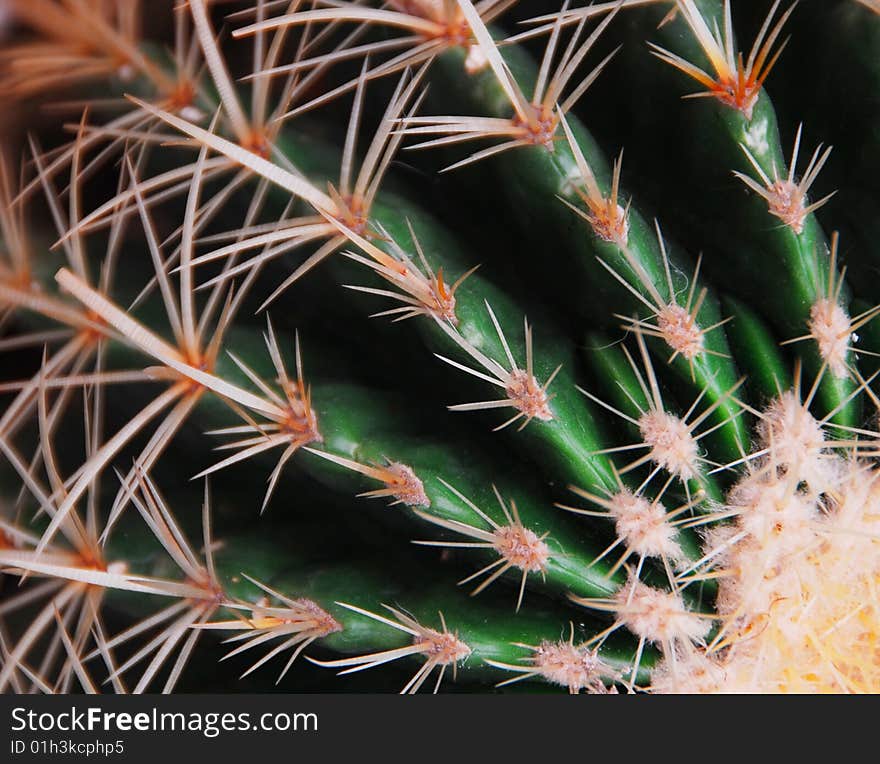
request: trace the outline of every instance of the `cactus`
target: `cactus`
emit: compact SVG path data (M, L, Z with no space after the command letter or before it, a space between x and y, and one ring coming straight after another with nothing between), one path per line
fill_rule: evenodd
M880 7L873 1L747 3L743 0L619 0L583 6L510 0L421 0L155 4L9 0L14 19L0 53L0 91L11 108L0 169L0 490L0 689L6 692L356 690L484 692L512 687L580 692L877 692L880 688L878 417L879 298L872 287L877 148L871 131ZM61 113L61 132L44 117Z

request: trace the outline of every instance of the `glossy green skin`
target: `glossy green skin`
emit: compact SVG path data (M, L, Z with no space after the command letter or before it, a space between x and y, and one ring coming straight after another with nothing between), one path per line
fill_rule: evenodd
M375 569L375 561L366 560L299 568L288 556L283 567L268 579L272 587L284 593L296 592L293 596L313 598L345 628L320 640L321 645L335 652L359 654L395 648L411 643L411 636L342 607L337 603L344 602L394 619L381 605L386 604L405 611L428 628L441 629L439 613L443 615L449 629L474 651L457 669L467 677L488 675L498 678L498 671L482 662L486 659L519 664L528 653L513 643L538 645L544 640L555 641L567 634L567 624L554 612L539 604L515 615L503 600L488 598L474 600L461 591L442 584L422 586L406 578L406 574L417 576L428 572L405 567L391 578ZM252 600L260 595L254 587L234 573L236 550L242 554L241 563L245 565L254 554L249 544L230 548L220 560L221 579L236 578L230 585L230 593ZM622 670L632 663L623 644L611 642L607 660ZM270 547L262 557L270 557ZM261 544L256 538L251 543Z
M490 486L497 483L505 499L515 499L524 525L540 535L550 533L547 542L553 552L545 571L546 581L536 573L529 576L529 584L563 595L569 591L578 596L609 596L623 581L622 574L607 578L608 562L592 565L602 546L584 544L581 533L575 533L559 511L534 493L534 489L507 488L498 476L507 474L506 465L483 464L477 453L468 454L447 438L414 437L410 423L419 421L418 411L401 404L389 405L387 397L356 385L312 384L313 402L323 440L322 449L369 464L382 464L386 458L410 465L423 481L431 502L429 513L440 518L456 520L484 528L485 524L467 505L439 481L444 479L499 522L504 522ZM260 330L239 326L228 333L226 347L266 380L274 376ZM336 489L355 493L359 484L363 490L376 489L376 482L353 480L350 472L302 451L295 460ZM238 419L224 402L215 395L207 391L189 418L190 425L203 432L228 426ZM221 378L249 389L252 385L227 355L221 354L214 372ZM111 342L112 357L123 366L137 367L145 362L140 352ZM267 475L280 454L274 450L249 461L252 468ZM283 349L293 347L293 339L279 333L279 344ZM423 522L413 514L412 519Z
M512 436L524 442L530 456L543 463L553 479L596 488L611 486L613 478L609 460L594 453L602 448L603 439L599 424L590 406L575 390L575 359L572 344L548 321L533 315L534 339L534 375L540 383L546 381L558 366L562 367L547 392L553 396L550 406L555 418L547 421L534 419L520 432L520 421L509 427ZM498 320L518 366L525 369L526 355L523 320L532 316L477 271L456 292L457 331L488 356L508 366L503 346L486 308L486 302L490 305ZM429 350L474 367L475 363L431 318L418 318L418 327ZM455 261L452 247L439 245L425 248L429 262L435 270L442 267L444 274L460 275L465 269ZM403 208L401 199L399 204L375 206L375 218L388 225L401 222L400 214L392 212ZM517 413L512 407L493 412L493 420L499 424ZM501 388L482 385L487 400L503 398L505 394ZM419 241L425 246L428 223L418 226L413 222ZM398 243L407 242L408 234L400 231ZM465 401L449 400L450 404Z
M570 183L578 174L575 159L565 139L557 141L553 153L538 147L524 147L507 151L482 163L491 178L485 185L505 195L508 205L518 211L515 220L543 252L546 246L545 236L553 235L553 267L560 269L559 285L569 273L581 296L576 308L593 323L609 324L615 313L646 315L646 307L607 272L597 258L604 260L635 289L650 301L648 292L615 244L599 239L582 219L560 201L560 197L582 208L583 204ZM486 116L510 117L511 108L491 70L471 77L464 74L461 51L450 51L439 58L430 71L434 94L440 94L435 110L469 111ZM698 391L706 387L709 400L717 400L736 382L737 374L722 330L715 329L706 336L706 348L724 355L720 357L706 354L694 359L693 367L680 355L671 365L680 385ZM661 296L667 300L671 298L655 229L632 204L629 209L629 247ZM567 117L572 131L603 190L611 188L610 166L600 147L573 113ZM502 54L526 94L537 76L535 64L520 47L512 45L502 47ZM668 245L676 300L683 305L694 266L674 246ZM709 327L722 319L717 302L710 289L697 317L698 325ZM724 427L727 448L732 454L747 436L735 418ZM666 364L673 351L662 340L649 340L650 349ZM734 407L724 403L718 411L719 420L733 415ZM622 204L629 198L622 193Z
M805 334L811 306L827 293L831 273L828 242L814 214L808 215L799 235L769 213L764 199L748 190L731 174L734 170L755 178L756 173L741 147L745 145L768 177L786 174L791 152L782 149L775 110L766 92L761 91L750 117L712 97L681 101L678 94L699 92L702 86L680 73L680 90L668 93L669 117L678 128L670 133L676 146L670 147L681 161L676 175L687 180L688 188L678 190L686 200L681 213L711 248L705 259L707 269L742 301L759 306L780 337L791 338ZM713 71L685 21L679 18L656 31L652 41L707 71ZM838 380L826 374L819 396L825 410L833 410L855 390L852 380ZM701 0L698 4L710 27L714 19L721 27L723 3L718 0ZM801 351L808 379L819 371L822 362L816 351L804 345ZM851 402L834 419L841 424L856 424L859 417L859 405ZM845 284L841 291L841 302L845 307L850 295ZM799 162L806 162L803 149ZM658 61L654 66L669 66Z
M791 388L793 381L787 364L769 329L757 314L741 302L732 298L724 298L722 302L726 313L732 317L727 332L728 338L737 358L744 359L741 363L747 376L746 384L752 400L760 403L774 398L781 392Z
M313 388L314 402L324 440L321 449L369 465L382 465L388 461L408 465L421 481L430 506L413 507L435 518L460 522L482 529L488 528L474 511L443 483L448 483L501 525L505 524L504 516L492 491L495 483L505 501L514 501L524 526L539 535L549 534L546 541L551 551L544 576L534 573L529 576L529 588L540 587L561 594L570 592L578 596L601 597L611 595L623 581L622 574L606 577L610 566L604 561L592 564L602 547L588 545L557 510L550 507L520 479L516 485L477 453L443 440L401 435L398 428L389 427L389 422L377 397L352 386L327 385ZM302 454L300 465L336 489L368 491L383 487L376 480L357 476L312 454ZM446 534L451 541L473 540L457 534ZM429 531L418 538L437 539L441 534ZM490 552L483 558L486 562L498 559L498 554ZM518 582L522 573L516 570L508 575ZM481 555L474 555L474 571L478 570ZM405 416L405 409L396 413Z
M311 382L312 403L323 440L314 447L369 465L383 465L388 460L409 465L421 480L432 505L418 509L436 517L485 528L485 523L459 498L440 481L447 482L502 525L505 521L491 487L495 484L506 501L515 500L523 524L540 536L548 532L547 542L552 552L544 577L535 572L528 577L528 588L542 588L561 596L570 591L578 596L602 597L612 594L624 580L622 574L607 578L608 562L593 564L602 547L595 541L587 544L582 526L576 530L559 509L552 508L525 474L509 481L510 464L498 464L448 437L432 438L424 432L431 419L406 403L357 385ZM306 452L298 453L295 462L337 492L351 494L383 487L379 483ZM230 337L229 348L253 369L267 378L272 375L256 337L239 330ZM196 413L199 427L206 430L230 425L229 409L214 396L205 396ZM240 372L227 359L220 359L217 372L222 378L245 384ZM441 532L407 510L407 515L424 529L419 538L438 539ZM498 556L491 553L484 558L475 554L475 572L480 559L493 562ZM278 454L270 454L257 462L267 464L268 470ZM450 540L467 540L455 534L450 534ZM519 580L517 571L508 575Z
M481 352L509 367L503 346L486 308L488 302L497 318L519 368L525 368L526 358L523 319L528 318L534 329L534 373L539 382L545 382L558 366L562 367L548 391L553 397L551 405L554 418L545 422L536 418L520 431L521 421L508 428L508 436L532 459L542 466L550 479L594 489L614 487L610 460L596 453L604 448L600 427L592 408L575 390L575 361L573 344L536 310L529 311L477 270L455 291L457 331ZM448 285L481 261L463 253L461 245L444 226L406 197L391 190L381 190L374 203L369 220L378 231L384 229L415 263L420 262L406 222L410 223L434 273L441 269ZM331 166L336 154L315 140L286 134L279 145L284 153L316 178L322 167ZM477 364L429 317L418 317L399 325L401 333L415 324L428 350L474 368ZM378 277L336 255L327 266L334 269L343 283L389 288ZM496 400L506 396L502 388L481 384L478 400ZM500 424L518 412L511 407L494 411L492 421ZM371 300L377 310L390 306L386 301ZM458 383L466 390L473 386L467 378ZM450 404L470 401L452 399ZM469 376L462 372L456 372L462 378Z
M527 580L527 590L542 590L557 596L569 593L583 597L608 597L623 583L623 573L608 576L613 558L594 563L605 542L587 538L584 525L574 526L557 510L552 510L531 481L508 464L500 465L477 452L447 438L433 439L424 434L429 415L419 416L412 408L377 392L351 385L314 382L312 389L313 403L323 441L316 448L369 466L400 462L411 468L420 480L431 505L399 510L424 529L420 539L433 540L445 537L452 541L470 540L461 535L443 533L410 510L414 509L436 518L464 523L484 530L487 526L470 507L443 482L447 483L502 525L505 521L491 486L495 485L506 502L515 501L523 526L544 537L552 553L543 574L531 573ZM349 495L383 488L382 484L305 451L297 455L296 464L332 489ZM699 545L693 537L683 537L685 552L694 560L700 556ZM700 483L714 499L721 496L710 478ZM223 406L210 397L202 403L201 410ZM212 426L219 426L225 412L215 411ZM515 570L507 575L511 582L519 583L521 571ZM245 357L248 364L260 370L260 359ZM485 564L499 558L490 551L482 556ZM225 378L235 378L232 368L221 369ZM475 554L474 571L480 569L479 556ZM504 476L518 473L516 481ZM378 500L392 502L392 498Z
M531 653L518 645L536 645L569 637L569 623L562 614L539 602L515 614L506 598L486 593L477 601L443 583L421 584L431 574L405 557L398 560L391 573L377 568L375 558L352 558L342 562L317 559L310 540L289 536L277 527L272 534L259 530L225 536L214 556L217 578L227 596L246 602L258 602L267 595L242 574L246 575L292 599L309 598L335 619L342 629L320 638L307 653L332 660L333 653L347 655L369 654L412 644L412 636L347 608L340 603L346 603L395 620L382 604L387 604L416 618L422 626L440 631L442 614L448 629L470 648L471 653L456 666L461 680L502 681L513 676L488 665L485 660L522 664ZM137 568L158 576L174 576L176 571L164 555L138 553L138 549L155 549L155 542L139 528L132 533L116 535L109 550L115 559L137 560ZM602 660L622 676L632 670L633 644L625 635L616 635L603 645ZM138 618L154 612L158 599L110 591L107 602ZM642 660L636 681L647 682L656 654L649 649ZM603 627L579 622L574 637L577 643ZM255 660L280 643L275 640L253 654ZM425 657L418 655L407 659L415 668ZM223 620L228 614L221 612L213 620Z

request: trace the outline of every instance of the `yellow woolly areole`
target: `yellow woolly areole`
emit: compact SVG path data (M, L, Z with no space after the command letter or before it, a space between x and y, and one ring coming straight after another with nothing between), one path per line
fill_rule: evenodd
M880 471L872 464L853 459L839 462L836 484L818 498L795 485L792 478L762 471L748 476L732 491L725 512L739 512L734 523L716 528L706 536L707 551L716 550L716 571L720 571L718 603L720 626L707 647L682 651L673 667L664 663L654 671L653 687L656 692L880 693L880 509Z

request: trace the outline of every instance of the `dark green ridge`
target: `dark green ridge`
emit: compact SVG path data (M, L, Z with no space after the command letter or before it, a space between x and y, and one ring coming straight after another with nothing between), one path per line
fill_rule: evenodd
M775 109L766 91L761 91L750 119L714 98L681 99L685 95L701 91L702 85L651 55L645 43L652 42L712 72L687 23L680 16L657 30L661 8L626 16L633 20L627 28L628 39L616 69L605 84L606 91L627 83L629 107L624 106L623 119L612 123L606 119L601 129L625 141L630 155L640 167L640 185L659 208L674 206L677 215L669 220L675 235L691 249L703 249L706 272L739 300L759 308L781 341L805 334L811 306L827 290L830 273L829 244L814 214L807 217L799 235L768 213L766 201L733 176L733 170L756 178L756 173L740 145L744 143L767 175L773 177L773 167L788 168L792 144L781 144ZM837 408L854 390L854 383L825 375L819 398L823 412ZM811 379L822 365L817 352L805 342L796 350L804 359L806 379ZM849 425L859 421L859 401L853 401L837 414L835 421ZM698 4L711 23L722 18L722 2L701 0ZM802 144L798 170L803 168L815 146ZM850 296L845 284L840 299L845 306ZM788 288L779 291L770 285L785 283ZM748 50L751 40L740 41Z
M613 314L645 313L645 306L634 298L596 259L601 258L645 296L647 292L617 246L597 238L584 221L560 201L560 197L582 207L570 179L577 176L575 159L565 140L558 140L552 154L542 148L524 147L508 151L480 163L469 175L480 180L478 188L486 189L484 195L496 195L519 211L516 220L533 245L531 265L520 266L536 270L536 283L541 281L538 270L551 274L557 300L561 290L568 309L605 326L617 321ZM430 108L432 113L477 113L488 116L510 116L511 109L492 72L485 71L472 77L464 77L460 56L454 50L440 57L428 75L434 84ZM693 378L689 362L680 356L671 365L680 386L700 390L706 385L710 399L721 397L738 378L731 359L705 354L694 359ZM654 226L639 214L635 204L629 208L629 247L663 299L669 299L667 280ZM610 165L596 142L574 115L569 115L570 128L602 187L610 188ZM518 45L503 46L502 54L527 94L536 74L535 64ZM671 242L667 242L677 301L683 305L694 266ZM717 303L710 289L698 315L699 326L710 327L722 319ZM706 348L727 356L729 352L723 330L716 329L706 335ZM734 420L724 427L731 454L745 434ZM665 365L672 352L662 340L650 340L650 347ZM548 252L544 237L553 230L553 248ZM541 268L535 268L535 253L541 253ZM542 260L551 255L550 271Z

